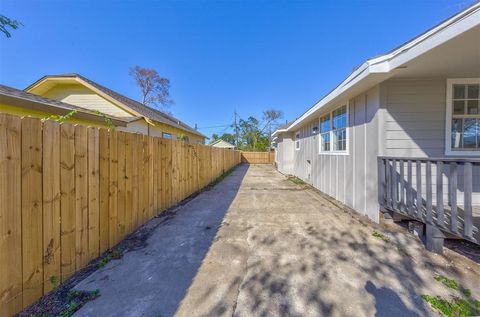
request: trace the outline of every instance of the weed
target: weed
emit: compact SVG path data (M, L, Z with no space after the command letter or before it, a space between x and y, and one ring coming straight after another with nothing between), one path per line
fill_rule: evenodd
M387 243L391 240L382 233L375 230L372 232L372 236L377 238Z
M299 178L295 176L289 176L288 179L289 180L295 184L300 185L306 184L305 183L305 182Z
M58 315L61 317L70 317L86 303L97 298L100 294L100 290L96 288L96 290L91 292L77 291L70 291L68 295L66 308Z
M466 297L471 297L472 293L470 289L467 289L461 288L461 290L460 290L462 294Z
M472 301L459 298L455 298L451 301L444 299L438 296L434 297L429 295L422 295L421 298L428 303L435 309L441 312L444 316L451 317L456 316L454 317L474 316L480 314L480 301L474 300Z
M50 276L49 280L52 285L53 289L53 290L57 289L60 283L60 280L58 276L57 276L54 275Z
M454 280L442 275L437 275L433 278L442 284L446 287L460 292L465 298L454 297L450 301L439 296L421 295L422 299L429 303L431 307L441 312L445 316L463 317L464 316L473 316L480 315L480 301L471 298L472 294L471 290L462 287Z
M216 185L219 183L225 178L233 172L236 167L237 166L235 166L230 169L224 172L218 177L214 180L207 186L206 190L210 190L211 189Z
M97 263L97 267L102 267L109 263L110 261L114 259L118 259L122 257L123 255L121 250L117 249L115 250L113 250L103 258Z
M433 278L437 281L440 282L447 287L452 289L457 290L459 289L458 284L455 280L450 279L442 275L438 275Z

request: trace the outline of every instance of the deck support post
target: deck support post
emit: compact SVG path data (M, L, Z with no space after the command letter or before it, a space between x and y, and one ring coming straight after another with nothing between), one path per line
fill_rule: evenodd
M435 225L426 223L426 227L425 242L427 250L428 250L435 253L442 254L443 252L443 248L445 236L443 232Z
M383 223L389 224L393 224L394 222L394 213L392 211L386 210L385 211L381 211L381 212L383 216Z

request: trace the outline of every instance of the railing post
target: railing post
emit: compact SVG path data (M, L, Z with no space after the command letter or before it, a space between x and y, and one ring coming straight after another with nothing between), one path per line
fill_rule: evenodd
M402 160L400 160L400 209L401 211L405 211L405 167L404 168L405 162Z
M385 159L385 165L386 185L386 189L385 187L386 195L386 205L391 208L393 207L392 198L391 193L392 195L392 183L391 174L392 176L391 169L390 159Z
M398 176L396 170L396 168L397 164L395 159L393 159L392 162L391 174L393 175L391 176L392 182L392 195L393 205L392 205L395 211L396 210L398 209Z
M408 159L407 164L407 182L406 195L407 207L407 211L409 215L413 215L414 214L413 207L413 194L412 175L412 161Z
M451 230L454 232L458 232L457 203L457 164L456 162L452 162L450 165L450 194L451 216Z
M426 220L427 224L433 224L432 205L432 178L431 165L431 161L427 161L426 164Z
M377 160L378 174L378 199L381 211L384 211L385 207L385 166L384 161L380 156Z
M437 169L436 170L436 203L437 219L437 223L440 227L444 227L444 213L443 192L443 163L442 161L438 161L436 165Z
M472 239L473 230L472 207L472 163L466 162L464 165L464 235Z
M416 160L416 188L417 192L416 199L417 217L421 219L423 219L423 209L422 188L422 183L421 166L421 162L420 160Z

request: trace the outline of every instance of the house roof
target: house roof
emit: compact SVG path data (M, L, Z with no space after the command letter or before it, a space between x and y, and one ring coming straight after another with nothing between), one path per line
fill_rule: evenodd
M306 121L312 119L318 115L321 109L332 105L351 93L364 91L392 77L400 72L407 67L407 63L416 59L423 54L472 29L480 25L480 2L477 2L469 7L442 22L436 26L407 42L383 55L377 56L369 59L356 69L345 79L337 86L318 101L312 107L286 127L277 129L272 135L274 136L284 132L293 131Z
M43 81L52 78L74 78L90 86L108 96L137 114L142 117L178 128L200 136L205 138L206 136L191 127L185 123L176 118L156 109L151 108L139 102L125 96L104 86L81 75L76 73L68 73L70 74L48 75L41 78L29 86L24 90L29 90Z
M221 143L226 146L222 146L224 147L230 147L235 148L235 145L234 145L229 142L222 139L218 139L214 141L210 144L210 146L214 146L219 144Z
M29 109L42 111L59 115L63 115L68 113L73 110L78 112L73 116L76 118L95 121L104 121L104 117L103 115L90 110L66 103L56 100L43 97L33 94L11 87L0 84L0 103L3 103ZM108 116L112 121L115 126L126 126L127 121L124 119L111 116Z

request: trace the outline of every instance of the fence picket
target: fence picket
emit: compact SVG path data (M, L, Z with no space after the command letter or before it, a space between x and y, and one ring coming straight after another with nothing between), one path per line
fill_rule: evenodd
M22 202L21 210L22 220L22 251L23 291L23 305L26 306L32 303L43 294L43 248L42 243L43 239L42 228L43 222L42 213L42 120L27 117L22 119L22 147L22 173L21 180L22 184L21 188Z
M20 118L0 113L0 202L0 286L0 315L13 315L53 288L57 282L64 281L103 252L113 247L126 235L145 223L155 215L204 187L228 169L240 163L241 155L237 152L171 140L107 129L47 121L31 118Z
M22 244L21 201L21 118L0 114L0 173L3 177L0 177L0 252L0 295L0 316L10 316L22 309L22 270L20 269L22 265Z

